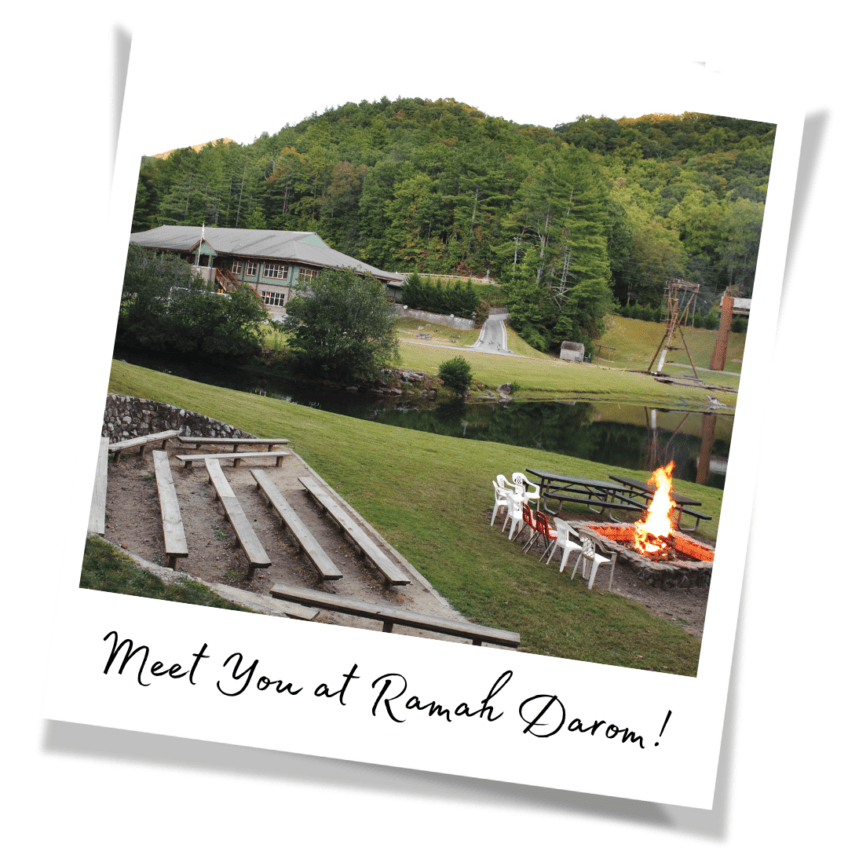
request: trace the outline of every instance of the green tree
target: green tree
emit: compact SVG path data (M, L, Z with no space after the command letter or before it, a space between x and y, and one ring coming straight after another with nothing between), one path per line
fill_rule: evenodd
M349 270L324 270L308 284L301 283L296 286L294 295L287 304L287 316L282 326L292 333L289 343L296 368L314 375L344 382L360 382L375 378L379 370L399 362L399 348L394 327L396 316L393 305L388 301L383 284L370 277L360 276Z
M468 391L472 381L472 372L471 367L467 360L461 355L440 364L438 371L438 376L448 388L452 390L458 395L463 394Z
M722 256L719 265L726 273L729 284L737 287L742 297L750 297L752 293L764 212L764 204L741 198L728 204L722 223L722 228L724 237L721 248Z
M131 243L128 252L117 330L117 342L158 352L194 356L202 356L217 360L247 357L258 351L260 339L259 325L265 320L265 310L256 294L247 285L228 295L218 295L211 286L202 280L185 261L171 254L156 254Z

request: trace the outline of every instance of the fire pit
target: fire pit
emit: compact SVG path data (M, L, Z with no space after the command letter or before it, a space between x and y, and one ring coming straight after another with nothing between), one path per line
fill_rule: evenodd
M711 548L677 531L673 535L673 549L663 559L653 559L633 548L636 529L633 524L577 524L575 528L596 539L611 551L618 553L618 562L624 561L636 569L640 577L650 584L668 588L708 587L710 583L714 553Z
M657 489L643 519L632 524L579 524L581 531L597 539L636 569L641 577L653 585L660 585L664 588L699 586L709 586L714 552L711 548L683 534L674 527L672 516L677 505L672 497L672 474L674 463L670 462L667 466L656 470L650 480Z

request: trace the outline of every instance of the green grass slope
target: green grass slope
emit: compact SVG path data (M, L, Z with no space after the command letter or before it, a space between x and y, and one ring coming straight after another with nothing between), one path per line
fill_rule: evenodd
M696 674L700 641L627 599L597 590L589 592L579 580L571 581L556 568L524 554L490 523L484 512L493 505L492 479L497 475L533 467L602 480L612 473L632 473L626 469L505 445L445 437L347 418L261 396L217 388L114 361L108 390L178 405L229 423L260 436L286 436L293 448L396 547L457 609L478 623L521 632L523 650L533 653L689 675ZM705 535L714 537L723 494L719 490L680 481L676 489L703 502L703 510L717 519L705 527Z

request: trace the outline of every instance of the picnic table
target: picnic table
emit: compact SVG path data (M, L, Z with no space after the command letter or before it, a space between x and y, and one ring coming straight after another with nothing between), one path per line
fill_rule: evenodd
M648 503L658 489L652 484L643 482L632 478L614 475L610 475L610 479L619 483L625 486L629 489L632 496L644 498ZM673 499L679 504L693 506L700 506L701 502L680 494L674 492Z
M589 510L600 514L607 510L611 520L617 521L612 514L613 509L643 512L644 504L633 499L630 488L620 483L587 479L527 468L527 473L538 477L544 510L552 514L556 514L564 501L585 505ZM556 510L550 509L547 504L548 499L560 501Z
M671 495L677 506L677 524L680 528L683 513L696 519L694 526L687 529L697 529L701 520L712 520L710 516L691 508L695 506L700 506L701 502L676 492ZM652 484L643 482L632 478L614 475L610 475L611 479L629 488L630 497L642 498L647 506L658 488Z

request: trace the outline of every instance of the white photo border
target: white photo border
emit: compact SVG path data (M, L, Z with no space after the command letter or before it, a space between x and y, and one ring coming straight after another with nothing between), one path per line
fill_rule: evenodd
M166 603L78 589L80 547L69 549L55 589L54 640L45 692L45 714L48 718L110 727L708 809L712 803L746 555L758 459L758 431L765 423L764 397L776 330L803 123L802 111L751 87L694 65L677 76L626 63L627 88L634 92L654 86L656 106L629 113L698 111L777 123L778 127L716 554L698 675L688 678L442 642ZM161 38L141 31L133 39L110 211L104 217L103 263L89 289L102 298L97 315L111 315L109 333L103 340L103 356L109 357L141 155L228 135L193 112L191 53L173 54L164 70ZM490 713L451 721L400 710L404 723L393 722L382 704L373 709L383 674L403 674L410 694L453 708L463 702L475 711L509 671L511 675L491 699ZM131 674L103 674L112 632L149 647L152 659L189 668L203 645L207 646L192 678L168 676L138 682ZM553 694L564 706L568 720L604 721L642 736L645 745L562 729L549 737L527 731L529 712ZM420 91L405 79L408 96L449 96L510 120L532 121L510 113L511 104L533 96L509 90L503 98L466 80L451 90L437 90L421 76ZM260 672L303 688L299 695L249 689L237 696L221 694L229 678L222 664L234 651L258 662ZM389 93L378 68L369 66L359 94L355 73L345 80L333 102L372 100ZM293 122L324 106L334 80L320 77L304 86L312 105L284 118ZM99 421L106 390L99 370L84 388L86 419ZM355 674L342 701L313 695L320 683L336 691L355 665ZM602 94L604 81L623 68L605 63L606 78L580 72L581 84ZM87 514L90 475L79 483L77 514ZM181 103L163 96L163 85L181 79ZM90 442L90 468L94 468L98 425ZM226 91L214 106L223 113L233 92ZM270 109L265 121L270 132L280 123ZM566 103L559 109L562 121L573 119ZM240 73L259 74L254 64Z

